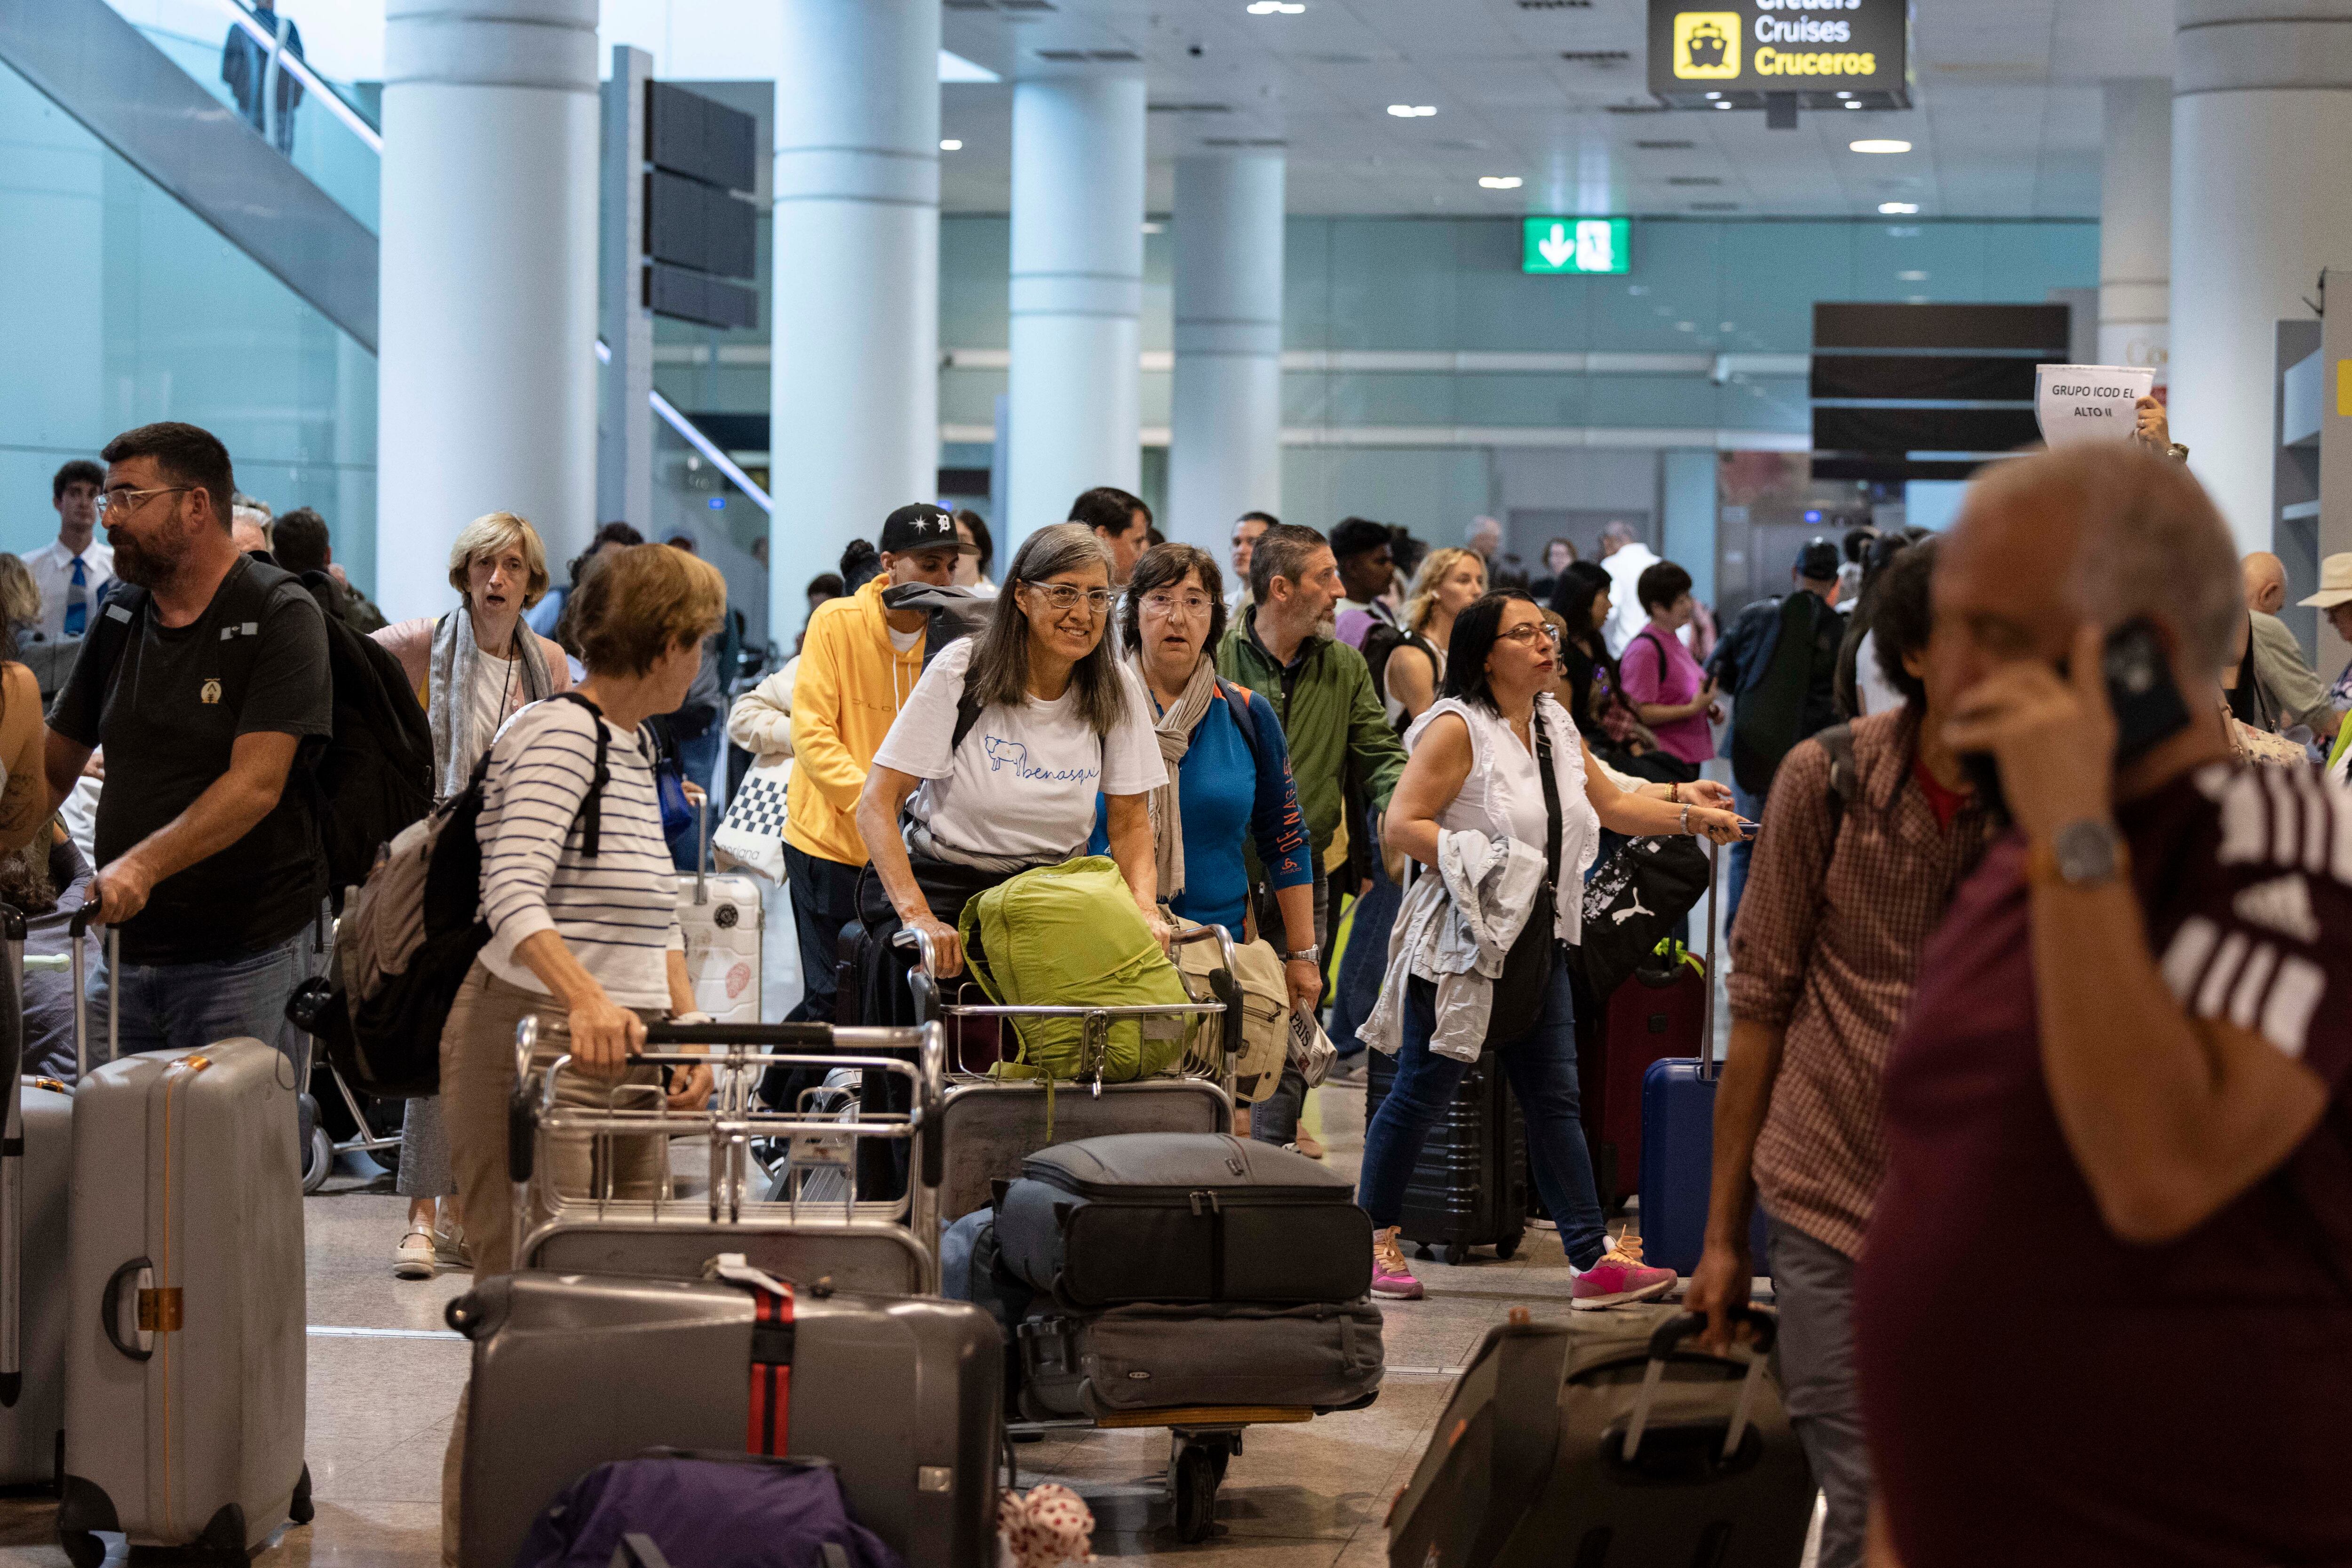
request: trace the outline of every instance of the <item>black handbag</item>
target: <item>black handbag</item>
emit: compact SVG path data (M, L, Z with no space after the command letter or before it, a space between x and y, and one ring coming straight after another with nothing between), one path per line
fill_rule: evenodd
M1570 957L1595 998L1607 998L1671 934L1675 924L1696 906L1709 883L1709 861L1705 845L1695 837L1671 835L1629 838L1603 861L1581 891L1581 940Z
M1525 924L1506 958L1502 973L1495 979L1486 1040L1491 1044L1513 1040L1535 1028L1551 988L1558 943L1556 935L1562 812L1549 741L1539 710L1530 719L1535 758L1546 806L1545 874Z

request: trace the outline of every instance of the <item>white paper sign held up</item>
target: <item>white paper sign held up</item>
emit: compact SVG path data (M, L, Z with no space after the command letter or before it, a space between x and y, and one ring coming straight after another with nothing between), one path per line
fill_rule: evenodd
M2058 364L2037 365L2036 413L2044 443L2053 448L2084 441L2128 439L2137 426L2136 402L2152 392L2154 369L2142 367Z

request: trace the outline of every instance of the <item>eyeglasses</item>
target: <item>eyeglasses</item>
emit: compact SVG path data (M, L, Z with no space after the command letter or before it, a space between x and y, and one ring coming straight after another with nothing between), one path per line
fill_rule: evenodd
M1186 617L1195 619L1206 617L1211 612L1213 601L1206 594L1188 593L1181 596L1165 592L1152 592L1142 599L1143 609L1159 615L1169 616L1181 613Z
M1532 648L1539 635L1556 648L1561 641L1560 632L1548 622L1534 622L1522 624L1498 634L1501 638L1514 641L1525 648Z
M1115 596L1113 591L1104 588L1082 590L1066 584L1024 582L1024 586L1041 595L1054 612L1064 613L1083 604L1092 615L1106 615Z
M135 511L144 499L154 496L184 492L196 486L173 486L142 489L122 486L101 491L97 497L95 505L99 517L103 521L110 513L125 517Z

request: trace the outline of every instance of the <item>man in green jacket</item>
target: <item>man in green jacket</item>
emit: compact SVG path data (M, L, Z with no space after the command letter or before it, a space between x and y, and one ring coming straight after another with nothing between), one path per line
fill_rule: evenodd
M1271 526L1255 542L1249 572L1252 601L1227 631L1216 653L1220 674L1265 695L1282 721L1299 805L1313 843L1316 963L1329 932L1326 858L1343 824L1351 793L1375 821L1384 811L1407 755L1387 719L1360 653L1336 640L1325 627L1343 591L1334 553L1320 532L1297 525ZM1294 1144L1306 1086L1297 1072L1286 1071L1276 1092L1252 1110L1253 1137L1276 1144ZM1366 824L1350 823L1349 832L1362 833Z

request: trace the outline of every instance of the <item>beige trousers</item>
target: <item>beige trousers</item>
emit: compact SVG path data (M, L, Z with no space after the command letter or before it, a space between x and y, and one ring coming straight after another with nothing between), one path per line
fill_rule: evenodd
M541 1031L531 1066L534 1082L567 1047L562 1033L567 1013L548 997L499 979L477 961L458 992L441 1037L441 1090L453 1174L465 1207L466 1229L478 1283L512 1270L519 1243L508 1157L509 1105L516 1081L515 1036L521 1019L536 1013ZM608 1159L612 1197L641 1198L656 1195L667 1179L667 1139L650 1135L598 1141L583 1136L563 1138L540 1151L558 1192L588 1196L603 1182ZM638 1066L614 1081L568 1071L558 1080L558 1103L579 1107L649 1108L658 1092L658 1069ZM462 1394L443 1465L443 1560L453 1566L458 1562L460 1480L470 1391ZM651 1023L664 1015L641 1013Z

